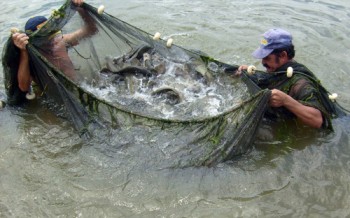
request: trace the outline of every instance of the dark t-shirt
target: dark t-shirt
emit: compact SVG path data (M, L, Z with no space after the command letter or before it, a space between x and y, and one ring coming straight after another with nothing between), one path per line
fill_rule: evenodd
M321 97L319 90L320 86L319 81L311 71L303 65L294 61L291 61L277 69L275 73L257 72L256 74L249 76L260 88L266 89L276 89L280 90L289 95L302 104L308 106L313 107L321 111L323 118L323 128L331 128L330 117L322 102ZM291 112L284 107L272 107L267 110L266 116L271 119L285 119L296 118L296 116ZM288 78L286 75L287 67L292 67L294 72L292 77Z

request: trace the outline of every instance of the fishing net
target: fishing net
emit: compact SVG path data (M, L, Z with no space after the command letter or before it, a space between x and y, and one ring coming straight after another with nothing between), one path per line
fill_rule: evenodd
M206 165L211 166L247 152L251 146L259 124L265 112L270 94L268 89L260 89L245 73L240 77L233 77L231 73L239 67L222 63L201 52L188 50L137 28L106 13L99 13L97 8L85 3L81 7L77 7L68 0L61 8L55 11L43 27L30 35L30 39L27 48L30 58L30 70L35 83L41 88L36 96L44 96L55 111L70 120L84 138L94 138L103 133L103 139L118 148L131 144L139 146L140 156L145 155L165 166L177 167ZM25 94L16 89L19 52L10 38L4 48L3 57L6 90L9 97L8 103L25 99ZM77 36L71 33L77 33L79 37L72 37L68 44L64 42L63 37Z

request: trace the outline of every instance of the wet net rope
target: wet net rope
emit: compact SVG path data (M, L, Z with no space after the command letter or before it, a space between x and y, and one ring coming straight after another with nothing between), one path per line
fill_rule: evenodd
M131 143L140 147L140 153L147 147L153 148L146 154L154 158L167 167L199 166L204 165L210 166L231 159L244 153L251 148L257 129L267 107L270 91L266 89L262 90L245 74L241 77L232 77L231 72L239 67L222 63L198 51L188 50L144 31L106 13L100 13L98 9L85 3L81 7L77 7L68 0L62 7L55 11L42 28L30 35L30 39L27 48L30 58L30 69L33 79L40 89L38 96L45 96L54 107L55 111L70 120L82 136L86 138L100 137L119 147ZM22 95L16 89L19 52L10 38L4 48L3 59L7 96L18 96ZM61 52L59 46L63 38L77 31L84 34L72 41ZM63 55L68 51L68 57Z

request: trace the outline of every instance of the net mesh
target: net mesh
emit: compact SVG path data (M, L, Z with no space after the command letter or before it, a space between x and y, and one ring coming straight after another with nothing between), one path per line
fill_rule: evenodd
M131 142L153 159L168 167L198 166L203 165L211 166L244 153L251 147L257 129L267 107L270 91L260 89L244 74L240 77L232 77L231 71L237 70L238 66L222 63L198 51L191 51L161 39L156 39L150 34L106 13L99 14L97 8L85 3L81 7L77 7L68 0L61 8L54 12L45 25L39 30L30 35L30 42L27 47L30 58L30 70L33 78L40 88L40 94L48 98L56 112L64 116L71 121L82 136L86 138L99 138L116 147L125 146ZM24 99L23 93L15 89L19 52L9 38L3 53L3 63L5 75L5 84L8 96L19 96Z

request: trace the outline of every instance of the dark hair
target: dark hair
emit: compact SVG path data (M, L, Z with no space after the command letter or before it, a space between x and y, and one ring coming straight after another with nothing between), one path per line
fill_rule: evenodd
M272 53L270 54L276 54L274 55L280 56L281 52L286 51L287 55L289 60L294 58L295 54L295 52L294 45L290 45L290 46L282 48L274 49Z

